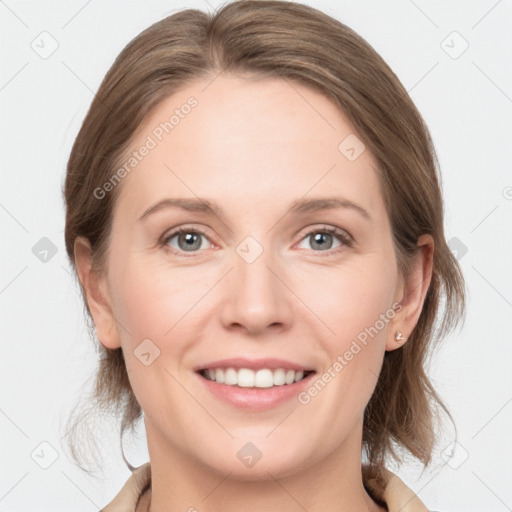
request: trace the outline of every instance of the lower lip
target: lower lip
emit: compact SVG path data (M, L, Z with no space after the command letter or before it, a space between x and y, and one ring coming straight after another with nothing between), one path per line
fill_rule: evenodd
M310 374L299 382L266 388L246 388L235 385L228 385L209 380L197 373L199 378L211 393L234 406L246 410L254 411L267 410L291 399L297 396L310 382L315 373Z

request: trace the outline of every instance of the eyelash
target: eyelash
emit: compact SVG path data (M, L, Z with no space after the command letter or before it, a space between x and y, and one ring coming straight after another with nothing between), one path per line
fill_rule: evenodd
M339 239L343 245L334 249L323 251L312 251L322 256L328 256L342 251L345 246L352 247L353 243L353 239L344 232L338 229L327 226L324 227L311 230L305 234L301 239L301 241L314 234L321 233L327 233L333 235ZM208 235L200 229L196 228L187 228L186 226L175 230L170 233L163 236L159 243L160 247L168 250L173 254L186 257L196 257L199 251L192 252L188 255L183 251L178 251L168 245L169 241L178 235L194 233L208 238Z

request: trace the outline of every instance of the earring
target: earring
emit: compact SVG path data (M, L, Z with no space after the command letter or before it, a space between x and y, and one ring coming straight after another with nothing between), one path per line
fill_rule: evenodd
M400 330L397 330L395 335L395 339L399 344L402 341L406 340L405 339L402 334Z

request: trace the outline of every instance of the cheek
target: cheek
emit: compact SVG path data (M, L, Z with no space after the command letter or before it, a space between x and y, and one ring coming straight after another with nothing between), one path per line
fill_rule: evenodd
M311 408L317 421L312 421L309 426L309 433L312 439L322 438L331 449L342 437L348 435L354 425L362 420L366 406L375 389L385 351L385 339L389 324L394 316L393 303L396 276L392 260L373 252L335 270L331 268L310 277L308 286L303 285L301 293L315 297L315 305L310 307L328 328L323 329L324 336L318 338L318 347L325 355L322 371L299 398L300 403ZM310 315L306 323L315 321L315 325L320 325L317 319ZM325 425L328 421L331 435L325 436Z
M369 257L350 265L327 269L322 273L318 273L312 278L310 273L308 289L303 286L305 295L310 303L322 313L326 320L327 325L335 332L335 336L342 336L358 334L353 330L363 329L372 325L378 320L381 314L385 314L392 305L396 284L396 269L394 265L386 262L383 258L373 258Z
M333 364L342 355L343 373L352 374L356 380L363 374L367 376L368 371L361 371L362 366L378 373L385 350L385 345L390 323L395 316L395 312L392 307L395 293L397 275L395 266L392 259L367 257L360 260L356 264L328 272L323 276L316 275L315 285L303 290L303 294L316 297L311 308L327 327L323 343L329 359Z
M153 259L142 256L134 257L118 266L113 276L115 295L114 300L117 319L126 329L119 329L123 344L134 347L147 338L152 339L161 350L179 350L180 346L176 339L186 339L187 335L193 337L201 309L198 304L205 299L216 280L214 275L209 276L207 272L199 272L193 266L187 267L171 268L164 258Z
M208 292L215 280L209 279L192 268L171 269L161 263L153 264L150 258L134 257L119 265L112 274L115 292L114 298L116 319L121 326L119 330L128 374L134 393L146 413L153 417L163 410L175 410L177 401L188 400L179 384L171 377L179 374L180 365L187 350L197 337L199 330L200 316L202 311L200 302L208 298ZM144 360L144 353L149 353L148 357Z

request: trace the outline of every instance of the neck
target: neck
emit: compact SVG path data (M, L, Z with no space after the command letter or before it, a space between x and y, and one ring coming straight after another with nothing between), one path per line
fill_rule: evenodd
M316 462L299 469L290 470L285 474L279 470L267 471L259 479L250 480L237 478L233 473L221 474L211 467L191 457L178 446L170 446L155 431L147 433L152 477L151 488L140 500L137 512L212 512L218 510L233 512L243 509L252 512L266 512L271 509L286 512L318 512L328 510L332 512L387 512L373 501L364 488L362 478L360 450L347 450L343 445ZM351 440L345 446L359 446Z

